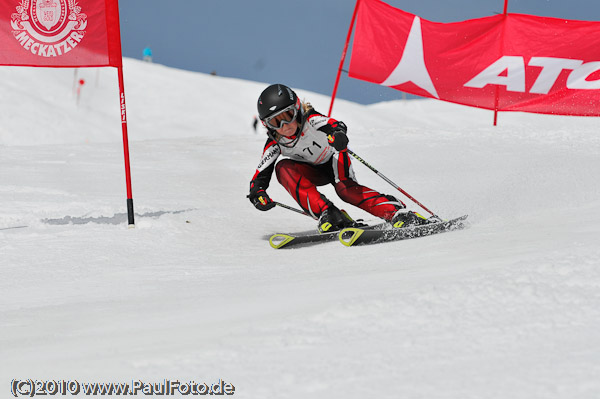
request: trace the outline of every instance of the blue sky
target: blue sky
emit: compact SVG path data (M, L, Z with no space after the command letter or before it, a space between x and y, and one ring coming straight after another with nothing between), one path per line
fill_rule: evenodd
M344 44L355 5L355 0L261 0L257 1L239 0L120 0L120 8L123 52L124 56L141 59L144 47L151 46L155 62L178 68L208 73L215 71L219 75L269 83L283 83L290 86L331 95ZM487 16L503 12L504 0L386 0L388 4L432 21L451 22ZM600 20L600 2L596 0L509 0L508 12L584 20ZM343 72L337 97L365 104L402 98L402 92L350 78ZM347 70L351 54L349 50L345 65Z

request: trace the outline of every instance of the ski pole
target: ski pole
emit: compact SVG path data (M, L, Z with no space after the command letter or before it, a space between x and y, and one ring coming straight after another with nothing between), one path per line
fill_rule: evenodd
M307 213L303 211L290 206L284 204L276 201L273 202L276 204L276 205L285 209L287 209L294 212L305 215L314 219L313 216L312 216Z
M347 149L348 153L364 165L370 169L380 177L399 191L423 209L429 213L435 218L439 218L439 217L401 188L388 178L381 173L376 169L355 153L349 149Z

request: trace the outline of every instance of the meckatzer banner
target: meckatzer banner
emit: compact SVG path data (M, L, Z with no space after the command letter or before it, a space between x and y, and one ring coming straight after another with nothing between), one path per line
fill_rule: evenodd
M455 23L438 23L427 21L377 0L360 0L354 36L349 76L418 95L471 106L502 111L520 111L551 114L591 116L600 116L600 22L575 21L518 14L498 15Z
M118 0L0 0L0 65L66 67L93 66L111 66L118 67L122 65L119 24Z

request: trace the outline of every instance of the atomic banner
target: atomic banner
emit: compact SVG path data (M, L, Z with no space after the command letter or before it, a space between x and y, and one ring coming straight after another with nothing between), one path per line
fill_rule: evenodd
M118 0L0 0L0 65L61 67L122 66L118 6Z
M390 87L413 94L465 105L500 111L519 111L550 114L593 116L600 116L600 22L577 21L517 14L498 15L454 23L435 23L393 7L379 0L359 0L349 73L351 77Z

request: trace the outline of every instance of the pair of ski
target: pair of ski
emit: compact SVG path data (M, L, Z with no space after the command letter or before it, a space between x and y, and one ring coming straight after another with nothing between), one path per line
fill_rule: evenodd
M345 246L353 246L371 244L394 241L427 236L444 232L462 229L466 226L465 222L467 215L445 221L403 228L392 229L388 223L384 223L362 227L356 227L346 228L342 230L328 233L322 233L306 232L294 234L284 234L278 233L270 236L269 241L270 245L275 249L290 248L294 248L312 245L325 242L333 241L337 239Z

